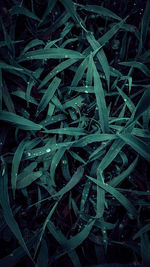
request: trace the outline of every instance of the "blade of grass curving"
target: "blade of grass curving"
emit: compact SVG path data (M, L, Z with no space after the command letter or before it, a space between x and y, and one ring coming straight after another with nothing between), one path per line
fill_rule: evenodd
M77 170L73 175L71 179L62 189L52 196L54 198L60 197L59 198L60 200L63 196L65 194L71 190L72 188L76 186L76 185L81 179L84 173L84 168L80 166Z
M65 147L60 148L57 152L56 150L56 152L52 159L51 164L50 171L50 175L54 185L55 183L55 173L56 169L64 154L67 148Z
M127 144L131 146L134 150L148 161L150 161L150 147L144 142L138 138L134 136L131 134L117 134L119 138L120 138Z
M56 202L53 207L50 211L42 227L40 236L37 244L35 250L34 255L34 259L36 255L41 242L46 228L48 223L50 220L54 212L55 211L58 204L58 202Z
M27 101L25 92L18 90L15 91L11 93L11 94L16 96L26 101ZM33 97L29 96L28 103L31 103L36 105L37 107L38 103ZM31 88L31 84L29 87Z
M86 135L86 131L85 133L84 129L80 128L71 127L68 127L64 128L56 129L48 130L44 130L45 133L61 134L69 135L74 136Z
M137 238L138 238L143 234L149 231L150 231L150 223L147 224L140 229L133 237L133 241L134 240Z
M99 48L101 49L100 50L97 54L98 55L96 55L104 72L106 79L108 88L109 90L110 82L110 70L106 55L105 54L102 48L100 48L101 47L101 45L95 38L93 34L94 33L89 32L91 33L86 34L88 35L86 36L88 41L93 49L94 50L98 49Z
M9 112L15 113L15 109L14 104L11 98L11 96L7 87L5 81L3 81L2 89L2 93L4 101L5 104Z
M10 112L5 111L1 111L0 114L0 120L9 122L14 124L21 129L28 130L40 130L42 129L42 125L38 124L35 123L30 120L26 119L23 117Z
M59 115L51 116L51 118L49 114L45 120L40 122L41 125L46 126L60 122L67 119L67 117L63 114L57 114Z
M11 16L12 15L25 15L27 17L31 18L40 22L41 20L33 13L26 8L22 6L16 6L18 5L14 6L9 10Z
M0 201L3 212L4 217L7 224L10 229L15 236L21 246L25 251L29 257L32 261L34 263L30 253L26 245L21 233L18 225L13 215L10 205L9 201L8 188L8 180L7 171L5 168L4 174L0 175Z
M6 45L8 48L8 49L12 54L13 56L15 53L14 45L11 39L11 37L8 33L3 22L2 17L1 15L0 20L0 24L2 28L4 36L4 40Z
M52 41L48 41L45 46L44 49L48 49L52 47L54 45L59 41L63 39L62 38L58 38L58 39Z
M80 213L84 212L84 210L85 204L88 198L89 193L91 186L91 182L90 181L86 181L85 185L84 186L81 199L80 206Z
M120 21L121 19L121 18L109 9L102 7L104 6L94 5L78 5L78 4L76 5L80 7L80 9L84 9L90 12L92 12L108 18L112 18Z
M76 11L75 4L71 1L73 0L60 0L61 2L64 6L68 12L72 17L74 21L79 23L85 32L87 32L87 31L83 22L81 18L77 12Z
M82 81L82 78L86 69L87 69L88 65L88 57L86 57L82 62L77 69L73 79L71 85L72 86L76 87L78 84L81 79Z
M24 179L26 176L33 172L33 171L37 166L37 162L32 162L32 163L28 165L28 166L24 168L22 172L18 174L17 182L20 180Z
M29 106L29 102L31 101L31 91L36 82L32 77L28 80L30 81L26 83L29 85L27 85L26 96L27 106ZM34 73L34 78L37 79L38 79L43 71L43 68L38 68ZM34 102L35 104L35 100L34 98Z
M108 183L110 186L115 187L119 184L123 182L125 178L127 178L134 170L137 164L139 157L137 156L134 161L130 164L128 168L122 172L122 173L115 177L109 182Z
M24 69L23 68L19 68L8 64L2 61L0 61L0 68L2 69L11 70L22 71L23 73Z
M76 97L75 97L70 100L66 101L65 102L63 105L64 108L66 109L70 107L72 107L76 108L76 106L80 106L79 107L82 105L82 101L84 101L84 97L80 95Z
M106 169L111 163L115 158L121 150L125 144L126 143L122 140L117 139L117 140L114 141L107 152L104 157L101 161L99 165L99 169L102 171Z
M101 81L99 77L99 75L94 62L93 60L92 65L93 69L94 83L94 89L96 97L97 106L98 106L99 117L101 128L103 133L109 133L109 126L108 117L108 113L105 100L104 92Z
M82 158L76 153L70 150L69 151L70 155L76 160L84 164L86 164L86 163L83 158Z
M49 221L47 227L48 225L48 228L50 232L60 245L62 248L65 247L65 242L66 244L68 240L67 239L59 229L55 227L54 223L51 222L53 221ZM71 250L73 251L67 252L69 257L70 257L71 260L74 265L75 266L79 266L79 267L81 266L77 253L76 254L75 250Z
M21 53L21 55L25 54L26 52L32 48L36 48L35 47L40 45L44 46L44 42L42 40L38 39L34 39L30 41L25 47Z
M55 75L64 70L68 68L72 65L78 61L78 59L68 59L64 61L59 64L47 75L46 76L40 84L38 88L39 89L46 85Z
M86 240L95 222L95 219L94 219L86 225L85 226L83 230L68 240L67 241L65 245L66 245L66 253L67 251L67 250L71 250L75 249L80 245L82 244L84 240Z
M55 77L48 87L48 88L42 98L37 108L36 116L37 116L45 109L49 102L51 100L59 86L61 81L61 79L60 79L56 77Z
M23 139L18 146L14 154L12 162L11 178L11 184L13 193L13 197L15 198L15 194L17 181L18 172L20 163L25 149L27 141L27 139Z
M54 151L63 147L70 147L70 145L71 145L75 142L63 142L61 143L56 143L48 145L43 146L38 148L32 149L34 150L29 150L24 153L25 157L24 155L24 159L30 159L36 157L41 156L45 154L47 154L47 155L53 151Z
M147 76L150 77L150 71L148 67L143 63L135 61L129 61L127 62L119 62L119 64L124 66L136 68L140 70L142 72Z
M17 180L16 187L16 189L22 189L28 186L33 182L42 176L43 172L42 174L42 171L35 171L37 172L32 172L24 177L24 178Z
M105 141L112 140L116 139L116 135L114 134L103 134L97 133L99 134L90 134L86 136L81 138L74 143L73 146L74 147L83 147L94 142L101 142Z
M29 60L40 59L42 60L47 59L61 59L65 58L78 59L82 59L85 57L82 54L76 51L70 49L58 48L50 48L48 49L41 49L30 51L18 58L18 62L21 62Z
M54 95L52 99L51 98L51 102L55 105L55 107L59 109L57 110L60 110L65 113L67 114L63 106L60 101L56 95Z
M150 96L150 91L148 88L144 93L137 105L135 111L133 120L137 120L150 106L150 100L149 102Z
M150 15L149 17L150 11L150 1L148 0L147 1L144 13L141 24L141 32L140 41L139 48L139 52L141 51L146 41L147 36L148 32L149 25L150 21Z
M114 188L109 185L105 183L103 183L87 175L86 175L88 178L89 179L98 186L115 197L122 205L126 210L134 216L136 217L138 214L137 210L135 208L131 203L124 195Z
M134 104L130 98L131 97L128 97L117 85L116 87L120 95L123 99L129 109L132 114L135 108Z

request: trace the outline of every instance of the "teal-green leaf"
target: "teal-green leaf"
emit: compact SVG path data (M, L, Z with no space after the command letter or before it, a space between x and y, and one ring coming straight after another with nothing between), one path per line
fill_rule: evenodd
M32 259L31 255L28 249L22 236L21 232L17 223L13 215L10 205L9 201L8 188L8 182L7 171L6 169L4 175L0 175L0 202L3 212L4 217L6 222L8 226L15 236L21 246L25 251L32 261Z
M42 125L38 124L35 123L30 120L27 119L23 117L10 112L4 111L0 111L0 120L15 124L18 128L26 130L40 130L42 129Z
M118 137L122 139L125 143L132 147L134 150L148 161L150 161L150 147L144 142L138 138L134 136L131 134L118 134Z
M125 196L116 189L105 183L103 183L89 176L87 176L92 182L99 186L107 192L114 196L122 205L123 206L127 209L128 212L132 214L132 215L136 217L138 213L134 206L131 203Z
M40 22L40 19L33 13L26 8L22 6L16 6L18 5L14 6L10 9L10 14L13 15L24 15L28 17L38 21Z
M61 81L61 79L57 78L56 76L50 84L48 88L42 98L37 108L37 115L42 111L45 109L49 102L51 100L59 86Z
M99 75L96 67L94 61L93 62L93 67L94 85L94 89L96 97L96 100L98 108L99 117L101 128L103 133L109 133L109 127L108 116L108 112L105 99L104 91Z

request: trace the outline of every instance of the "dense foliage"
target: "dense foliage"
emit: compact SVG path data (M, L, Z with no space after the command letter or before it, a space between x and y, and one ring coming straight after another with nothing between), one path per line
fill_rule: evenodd
M138 0L104 0L54 0L40 1L6 0L1 2L0 21L0 118L1 124L0 141L1 163L0 190L0 266L36 266L40 267L57 266L115 266L150 266L150 182L148 175L150 156L150 49L150 33L149 29L150 15L150 1Z

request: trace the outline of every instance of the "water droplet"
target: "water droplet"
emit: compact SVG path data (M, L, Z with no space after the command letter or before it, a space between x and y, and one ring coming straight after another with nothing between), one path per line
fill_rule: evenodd
M29 152L26 154L29 156L31 156L31 153Z
M62 161L63 164L67 164L67 161L65 160Z
M88 91L86 90L83 92L88 93Z
M125 103L127 100L128 99L124 99Z
M11 256L11 257L15 255L12 253L8 255Z
M68 58L68 55L65 55L65 58Z
M49 148L47 148L46 151L48 153L52 150Z

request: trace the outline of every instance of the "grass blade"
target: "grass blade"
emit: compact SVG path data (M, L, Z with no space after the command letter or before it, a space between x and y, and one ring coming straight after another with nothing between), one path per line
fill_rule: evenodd
M40 112L41 112L45 109L49 102L51 100L59 86L61 81L61 79L60 79L56 77L55 77L51 83L50 84L48 88L42 98L37 108L37 111L36 116L38 116Z
M97 53L97 57L101 65L105 75L107 83L107 84L109 90L110 80L110 70L108 62L105 54L102 48L101 48L99 52ZM97 41L92 33L88 33L87 35L87 39L93 49L94 50L95 50L101 47L100 43Z
M9 201L8 188L8 179L6 171L7 171L6 169L4 175L0 176L0 199L1 207L2 207L5 220L8 226L15 236L21 246L25 251L32 261L33 261L29 251L26 245L21 233L18 225L13 215L10 205Z
M84 168L83 167L79 167L72 177L70 181L58 192L54 195L52 197L54 198L59 197L61 199L65 193L69 192L73 187L75 187L76 184L80 181L82 177L84 172Z
M94 89L96 97L97 105L98 107L99 117L101 128L103 133L109 133L109 128L108 117L108 113L105 100L104 92L101 81L99 77L99 75L94 62L93 60L93 67L94 85Z
M114 188L107 184L101 182L89 176L87 176L90 180L101 188L105 190L107 192L114 196L122 205L126 210L134 216L136 217L138 213L137 212L137 211L133 205L128 200L124 195Z
M36 130L34 131L40 130L42 129L42 125L37 124L23 117L10 112L5 111L1 111L0 114L0 120L15 124L18 128L26 130Z
M118 134L118 137L122 139L125 143L131 146L134 150L148 161L150 161L150 147L145 143L138 138L134 136L131 134Z

